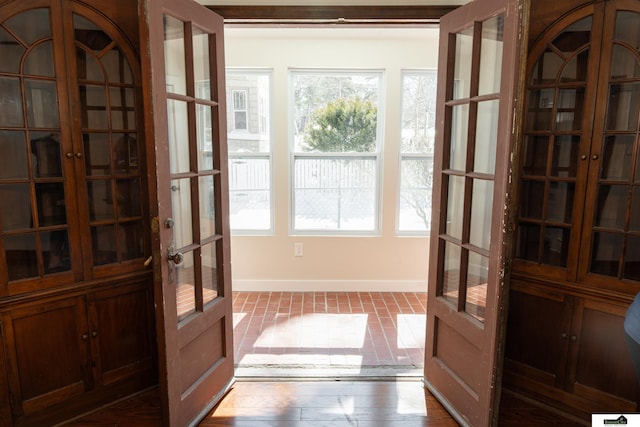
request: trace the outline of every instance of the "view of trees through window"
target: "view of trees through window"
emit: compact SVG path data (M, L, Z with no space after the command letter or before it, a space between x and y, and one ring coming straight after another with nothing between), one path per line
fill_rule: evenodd
M293 231L375 232L379 229L379 163L381 143L379 133L379 125L382 121L379 107L382 75L381 71L361 72L296 70L291 72L291 87L294 105L292 118L293 164Z
M405 71L402 78L403 88L402 98L401 139L400 157L401 161L401 182L398 221L398 231L402 233L428 232L430 228L431 216L431 203L435 123L436 71Z
M379 229L380 179L382 140L380 129L382 121L380 104L383 73L379 71L291 70L290 75L290 99L293 105L289 119L290 127L292 166L292 232L300 232L374 234ZM229 159L230 221L233 232L267 233L273 231L271 112L271 71L254 69L227 69L227 118ZM412 70L402 72L402 93L400 147L400 187L398 203L397 228L399 234L427 234L430 228L435 116L436 72L432 70Z

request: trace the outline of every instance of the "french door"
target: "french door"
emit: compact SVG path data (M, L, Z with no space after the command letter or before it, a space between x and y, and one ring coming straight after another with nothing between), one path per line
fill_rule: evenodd
M143 41L148 39L143 64L145 98L151 102L146 112L147 140L156 141L148 146L156 155L150 155L149 171L156 171L155 188L151 189L152 216L153 248L160 382L164 423L173 426L195 425L221 397L233 379L232 306L230 271L230 252L224 82L223 21L221 17L190 0L145 0L140 3L140 16L147 21L141 28Z
M436 150L434 161L434 191L427 308L427 337L425 345L425 381L427 386L462 425L481 426L495 424L499 404L502 326L505 314L503 297L507 294L506 276L508 251L508 236L511 159L517 88L517 69L520 53L519 31L527 0L477 0L455 10L441 19L438 76Z

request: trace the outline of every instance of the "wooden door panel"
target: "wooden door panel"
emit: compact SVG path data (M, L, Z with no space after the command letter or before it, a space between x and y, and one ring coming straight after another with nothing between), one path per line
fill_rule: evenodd
M517 85L517 65L521 55L519 37L523 11L529 4L518 0L481 0L466 4L442 18L440 24L440 44L438 72L436 149L434 159L434 185L427 311L427 333L425 347L425 384L442 401L460 424L477 426L488 425L496 421L501 372L504 313L501 301L507 290L505 258L510 249L506 224L510 215L509 202L512 146L515 138L513 125Z
M140 2L140 16L147 20L140 25L143 40L148 39L148 45L142 49L150 54L143 62L145 100L154 107L147 109L148 152L153 154L148 160L148 168L156 172L154 186L149 196L154 220L153 252L155 275L155 302L158 309L156 323L161 396L163 400L163 420L168 425L187 425L197 422L221 397L233 379L232 307L226 127L223 22L222 18L190 0L146 1Z
M572 300L564 294L534 287L514 280L512 284L509 302L509 310L506 340L506 364L520 376L553 386L561 386L564 376L571 324Z
M573 368L569 373L567 380L567 390L598 403L594 405L593 412L610 411L614 409L622 411L635 411L638 392L638 384L635 380L635 370L627 348L623 324L626 306L599 302L585 299L576 308L571 336L571 360Z
M153 344L153 327L150 322L152 318L152 300L150 292L151 286L148 281L136 284L116 287L93 294L90 298L89 308L91 328L92 349L100 384L106 385L121 381L133 376L141 375L145 378L153 377L152 369L154 365L152 348Z
M6 317L0 315L0 384L4 385L0 389L0 419L6 420L9 427L13 426L10 420L12 420L11 405L8 372L7 365L8 361L6 355L6 334L4 326L8 320Z
M21 416L36 412L84 393L92 384L88 351L89 340L84 299L79 296L49 303L17 309L9 313L5 323L10 326L6 332L9 343L8 348L14 350L9 355L9 377L11 393L13 397L14 416Z

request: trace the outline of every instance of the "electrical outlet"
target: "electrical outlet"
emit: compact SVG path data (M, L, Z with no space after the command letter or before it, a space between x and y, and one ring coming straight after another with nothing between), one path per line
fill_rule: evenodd
M303 255L303 243L295 243L294 246L294 256L298 257L302 257Z

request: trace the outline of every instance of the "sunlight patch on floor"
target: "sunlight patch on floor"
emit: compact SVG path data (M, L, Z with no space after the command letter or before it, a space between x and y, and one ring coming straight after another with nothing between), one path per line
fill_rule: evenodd
M364 344L368 318L368 314L335 314L313 313L278 321L277 317L274 325L264 329L256 341L254 347L327 348L362 348Z
M426 332L426 315L420 314L397 314L397 348L407 349L412 348L424 349Z

